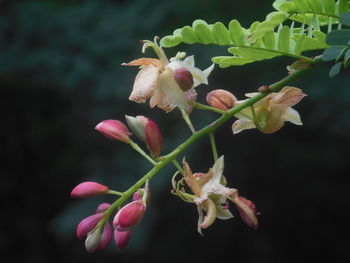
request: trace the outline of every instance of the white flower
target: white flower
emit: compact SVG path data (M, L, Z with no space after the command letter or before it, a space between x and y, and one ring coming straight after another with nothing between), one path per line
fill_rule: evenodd
M245 108L235 115L238 119L233 123L232 128L234 134L241 132L242 130L256 128L262 132L268 134L275 132L282 128L286 120L297 125L302 125L299 113L291 107L298 103L302 98L306 96L300 89L293 87L287 87L276 93L272 93L256 103L251 107ZM250 98L258 94L259 93L249 93L245 95ZM241 101L237 101L237 104L243 104L246 100Z
M194 57L192 56L187 57L183 60L183 53L179 53L177 57L173 58L169 62L161 47L155 42L146 41L144 47L152 46L159 57L159 59L146 58L141 58L121 65L130 66L142 66L135 79L133 89L129 99L139 103L143 103L148 99L150 99L150 105L152 108L156 106L168 112L177 107L190 113L191 109L189 102L197 97L194 88L201 84L209 84L207 79L214 67L214 64L203 71L195 67L194 62Z

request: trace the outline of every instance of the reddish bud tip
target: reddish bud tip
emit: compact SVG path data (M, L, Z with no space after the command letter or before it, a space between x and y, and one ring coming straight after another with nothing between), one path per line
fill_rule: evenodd
M113 221L113 226L119 230L117 231L125 231L129 230L133 228L142 220L145 210L145 206L142 200L138 200L130 203L125 206L119 210L115 217Z
M78 239L82 239L85 236L91 231L92 231L101 219L103 218L104 214L102 213L98 213L87 217L80 222L77 227L76 234L78 238Z
M116 245L118 250L121 250L125 248L129 241L131 237L131 231L122 231L122 232L115 229L114 232L114 237Z
M127 143L129 143L130 140L129 135L131 135L131 134L128 129L121 121L115 120L105 120L101 122L94 128L97 130L106 137L110 139L115 140L121 141Z
M96 213L102 213L108 209L111 205L108 203L101 203L98 207L96 211Z
M84 198L93 196L107 192L109 189L108 187L98 183L94 182L84 182L82 183L81 183L74 188L71 193L71 197L76 198Z
M206 100L209 105L215 108L226 111L226 110L230 109L235 106L237 99L233 94L225 90L219 89L217 89L207 94Z
M257 229L258 225L258 221L256 215L257 215L256 208L255 204L251 201L241 196L239 196L233 200L236 206L240 213L240 215L243 221L250 227Z
M176 82L183 91L187 91L193 87L193 77L190 71L189 71L185 68L180 68L175 70L174 78Z
M147 147L148 147L151 153L154 157L159 157L160 153L163 148L163 138L160 130L156 123L150 119L149 119L146 125L145 126L145 135Z

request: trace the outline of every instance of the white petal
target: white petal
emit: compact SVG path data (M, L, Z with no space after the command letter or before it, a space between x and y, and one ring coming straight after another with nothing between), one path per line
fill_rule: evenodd
M245 96L249 98L255 97L255 96L259 94L259 92L253 92L249 93L246 93Z
M135 79L135 80L132 92L129 97L130 100L140 103L145 102L148 98L152 96L154 89L156 88L159 75L159 71L157 67L151 66L146 66L139 71Z
M229 209L225 209L220 205L221 206L217 206L217 211L216 209L217 214L217 218L221 219L222 220L226 220L232 218L233 218L233 216Z
M282 117L285 121L288 121L293 123L294 124L298 125L302 125L302 122L299 113L295 110L293 108L289 107L285 112Z
M215 184L220 184L221 177L223 173L224 165L224 155L222 155L215 163L213 167L212 168L213 177L208 181L208 183Z
M252 121L244 119L241 119L237 120L233 123L232 128L233 133L236 134L242 131L242 130L256 128L256 127Z
M208 77L214 68L215 64L213 63L212 65L203 71L206 77Z
M194 56L192 55L193 56L189 56L184 59L184 63L188 64L190 66L194 67Z

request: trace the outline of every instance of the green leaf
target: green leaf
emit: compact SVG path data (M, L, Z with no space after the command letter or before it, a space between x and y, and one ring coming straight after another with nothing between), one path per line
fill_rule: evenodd
M324 51L322 55L322 60L325 61L331 61L336 59L341 53L344 48L345 47L339 46L332 46Z
M248 58L249 58L256 61L261 60L272 58L277 56L281 56L282 54L278 52L271 50L267 50L249 47L234 47L228 49L229 52L237 56Z
M335 64L335 66L334 64L330 70L329 75L331 77L337 76L335 75L339 74L341 68L342 62L339 62Z
M221 56L219 57L214 57L212 58L212 62L218 64L222 68L226 68L235 65L237 66L246 64L254 62L255 61L247 58L238 57L226 56Z
M350 26L350 12L348 12L343 14L342 14L340 18L340 23L344 25Z
M231 38L231 39L236 46L243 46L245 43L245 36L243 30L243 29L240 24L237 20L231 20L229 24L229 30Z
M295 49L294 48L294 53L298 55L301 54L304 48L304 44L305 38L306 37L304 34L300 36L296 42Z
M185 43L190 44L192 44L198 42L199 40L195 32L192 27L188 26L186 26L182 28L181 33L180 33L183 39L182 41Z
M341 30L337 30L330 32L327 36L326 40L327 44L332 45L346 45L350 44L350 30L348 29L343 29Z
M215 39L218 44L225 45L232 43L230 36L230 32L228 30L221 22L216 22L213 26L212 30Z
M347 68L350 64L350 49L348 49L344 56L344 67Z
M289 40L290 42L289 34L289 30L288 26L283 26L279 33L278 40L278 48L283 52L289 52Z
M175 36L171 35L169 36L163 37L160 42L160 43L162 47L166 47L168 48L173 47L178 45L182 42L182 38L178 36Z
M195 32L198 39L204 44L208 44L215 43L215 40L212 32L207 23L203 20L195 20L193 23L193 28Z
M341 14L345 13L349 11L349 0L339 0L339 14Z
M335 12L335 1L333 0L324 0L324 5L325 13L331 15L333 15Z
M264 46L269 49L274 49L275 47L275 33L273 32L268 32L264 35L263 40Z
M322 12L322 4L321 0L307 0L307 2L313 12L323 13Z

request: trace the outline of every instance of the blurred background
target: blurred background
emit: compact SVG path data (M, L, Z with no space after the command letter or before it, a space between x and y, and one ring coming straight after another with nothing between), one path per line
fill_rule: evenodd
M41 1L35 0L21 1L1 0L0 5L0 99L2 164L0 169L1 215L0 251L3 258L10 258L12 262L162 262L208 262L224 260L235 262L307 262L321 260L340 262L350 262L348 229L349 213L349 180L350 108L349 71L343 71L336 78L328 79L329 65L321 65L294 83L308 95L296 108L301 114L304 125L300 127L288 124L280 131L271 135L264 135L252 129L233 136L228 122L217 131L218 152L225 153L225 174L230 186L238 188L241 194L254 201L260 212L260 228L256 231L245 226L234 209L235 219L227 221L218 221L200 236L196 231L197 217L196 206L182 202L169 193L171 189L170 179L175 169L169 166L151 181L152 199L144 219L134 232L127 249L117 253L113 241L107 249L90 254L85 251L84 242L75 238L75 226L84 218L93 213L100 202L113 202L110 196L85 200L72 200L69 195L73 187L82 181L93 180L120 191L125 190L150 169L150 165L125 144L107 140L93 129L103 119L124 119L124 115L145 115L157 122L165 137L165 152L168 152L190 135L189 130L182 122L178 110L167 114L159 109L150 110L148 105L131 103L128 98L137 69L123 67L119 65L141 56L139 39L153 39L154 35L164 36L198 18L211 22L222 21L226 24L235 17L247 28L253 21L262 20L272 9L270 0L234 1L188 0L113 0L85 1L71 0ZM292 63L291 59L282 58L223 70L216 67L210 78L211 85L197 88L202 103L208 91L220 88L229 90L240 98L264 84L274 83L286 75L286 66ZM205 137L184 153L193 170L206 172L213 163L209 140ZM213 55L227 54L224 48L197 45L191 46L181 45L179 49L195 55L198 67L207 68ZM194 112L191 116L196 127L208 124L218 116L212 113ZM177 53L178 47L166 51L171 56ZM151 50L146 55L154 56Z

